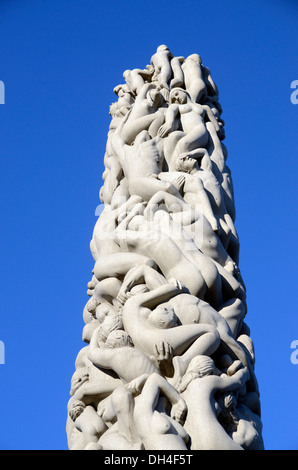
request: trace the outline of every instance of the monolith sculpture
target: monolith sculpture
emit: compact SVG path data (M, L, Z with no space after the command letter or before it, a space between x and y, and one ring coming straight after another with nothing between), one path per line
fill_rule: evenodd
M78 353L71 385L66 424L69 450L263 450L259 392L254 369L255 357L253 343L246 320L246 291L239 267L239 241L235 225L235 211L231 173L226 163L228 151L223 143L225 135L218 89L199 54L175 57L165 45L160 45L146 67L124 71L124 83L113 88L117 97L110 107L111 122L108 132L100 197L103 209L95 225L90 246L94 264L87 291L89 298L84 309L83 347Z

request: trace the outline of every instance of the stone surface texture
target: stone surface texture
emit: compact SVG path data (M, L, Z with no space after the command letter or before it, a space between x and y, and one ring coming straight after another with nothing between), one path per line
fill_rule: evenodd
M110 107L111 120L104 159L103 185L100 190L101 212L95 225L90 246L94 264L87 292L89 298L84 309L83 341L87 344L78 352L71 384L66 426L69 450L263 450L259 392L254 370L255 359L254 346L245 317L247 312L246 291L239 267L239 241L235 225L235 208L231 172L226 163L228 151L223 143L225 135L218 89L199 54L175 57L165 45L160 45L144 69L125 70L123 83L113 88L117 99Z

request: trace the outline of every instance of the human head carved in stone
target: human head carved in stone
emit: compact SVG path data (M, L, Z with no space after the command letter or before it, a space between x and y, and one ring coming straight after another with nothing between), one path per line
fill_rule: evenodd
M112 332L116 330L120 330L124 327L123 326L122 320L120 315L115 315L111 316L106 316L104 320L99 329L99 337L102 341L106 341L110 334Z
M176 315L173 307L169 305L162 305L162 304L157 307L149 314L148 318L148 322L151 326L162 329L170 328L174 327L178 325L178 318Z
M187 173L190 173L197 165L197 160L188 156L189 155L185 153L178 156L175 162L175 170Z
M129 347L133 347L133 344L130 336L123 330L113 330L109 335L106 341L105 346L110 348Z
M161 45L157 47L157 52L168 51L169 51L169 48L165 45Z
M191 372L195 373L199 376L198 377L202 378L209 375L213 375L213 374L215 370L215 366L214 362L209 356L203 355L199 355L194 358L191 361L186 372L186 374Z
M190 97L186 90L182 89L184 88L175 87L177 88L173 88L170 92L170 104L175 103L183 104L187 103L188 100L190 100Z
M198 64L202 65L202 61L201 57L197 54L196 53L194 54L190 54L192 55L188 56L188 59L192 59L193 61L198 63Z
M69 409L69 414L70 418L74 421L80 416L86 407L85 403L83 401L79 400L75 400L72 404L72 406L70 410Z
M117 315L117 311L116 308L107 302L106 303L102 303L97 306L96 309L96 316L97 320L101 323L103 323L106 317L109 316L113 316Z

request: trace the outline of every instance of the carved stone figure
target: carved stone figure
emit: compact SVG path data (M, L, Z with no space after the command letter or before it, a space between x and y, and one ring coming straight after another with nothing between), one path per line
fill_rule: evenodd
M166 45L160 45L151 58L149 65L123 72L125 83L114 86L114 92L118 99L110 107L111 121L108 132L104 161L103 185L100 189L100 199L104 207L94 227L90 247L94 262L87 292L89 299L83 311L83 340L86 344L78 354L72 379L66 426L69 450L259 450L264 449L258 385L254 370L255 360L254 346L246 320L247 311L246 290L239 264L239 240L235 224L234 194L231 172L226 163L228 152L223 142L225 135L218 89L209 71L198 54L175 56Z

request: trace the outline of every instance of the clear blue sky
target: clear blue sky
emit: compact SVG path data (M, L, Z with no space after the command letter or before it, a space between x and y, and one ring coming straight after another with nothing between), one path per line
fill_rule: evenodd
M82 314L93 263L89 248L103 169L103 159L110 117L109 106L116 99L112 89L123 81L122 74L125 69L145 67L159 44L166 44L175 55L200 54L218 86L226 128L226 141L235 189L237 214L236 225L241 243L240 266L248 294L248 323L256 350L256 372L260 387L265 445L267 449L298 449L298 414L297 405L298 365L291 362L291 342L298 339L297 300L297 139L298 106L291 102L291 82L298 79L298 4L293 0L192 0L176 1L28 0L0 0L0 79L5 85L5 105L0 105L1 223L1 302L0 339L5 345L5 364L0 365L0 449L66 449L66 408L76 355L84 344L81 339L83 324Z

